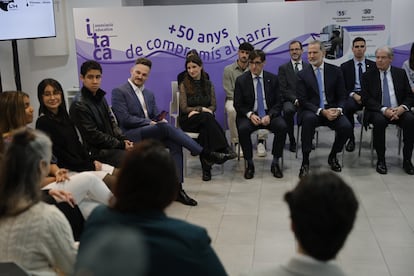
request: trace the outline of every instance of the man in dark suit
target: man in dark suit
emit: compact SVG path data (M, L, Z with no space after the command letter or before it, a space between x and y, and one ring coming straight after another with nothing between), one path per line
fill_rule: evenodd
M308 174L309 170L309 157L312 147L312 139L315 132L315 128L322 125L327 126L336 131L335 140L328 158L328 163L333 171L340 172L341 167L336 156L338 152L341 152L346 141L351 136L352 128L350 123L346 117L342 115L346 95L343 77L340 68L324 62L325 49L320 41L311 41L308 46L308 58L309 62L312 66L304 69L298 73L297 94L299 102L298 122L302 127L301 139L303 159L299 174L300 178Z
M414 95L411 91L408 79L403 69L398 68L391 66L393 56L393 52L390 47L384 46L376 50L376 68L365 73L362 78L362 101L366 108L364 119L366 124L373 123L373 145L377 154L377 160L376 171L381 174L387 174L387 168L385 158L385 131L388 124L396 124L403 129L403 168L407 174L414 175L414 168L411 161L414 141L414 114L409 110L414 104Z
M247 165L245 169L244 177L247 179L253 178L255 170L252 156L252 148L251 133L256 130L263 128L268 129L274 133L273 145L272 148L273 160L271 166L271 171L274 177L282 178L283 174L279 165L279 158L282 157L286 136L287 127L286 123L281 115L282 105L282 99L278 83L277 76L269 72L263 70L266 58L265 53L261 50L254 50L249 53L249 71L244 73L236 79L234 97L234 106L237 113L236 121L239 137L239 141L242 148Z
M192 154L205 156L206 162L225 162L226 154L210 153L205 152L203 148L181 130L174 127L167 122L165 118L158 118L158 109L154 95L151 91L145 88L144 84L148 78L152 64L151 60L144 58L139 58L131 70L131 76L126 83L112 90L112 108L116 116L122 131L131 141L136 142L146 139L154 139L162 141L170 151L177 165L180 179L180 183L183 183L183 156L182 147L187 148ZM177 199L184 204L193 206L198 205L196 201L188 196L182 188Z
M354 128L354 115L356 111L362 110L363 107L360 93L361 89L361 82L362 74L368 70L376 67L375 62L365 58L366 42L364 38L360 37L356 37L352 43L352 49L354 56L354 58L340 65L344 77L345 85L348 96L344 108L344 113L350 122L352 127ZM346 145L346 150L350 152L354 151L355 147L355 138L353 130L352 135L348 141Z
M290 142L289 149L292 153L296 151L296 141L294 135L294 115L296 114L298 106L298 101L296 93L297 73L310 65L302 60L303 48L301 41L292 41L289 45L289 52L291 57L290 61L284 64L279 67L278 76L279 83L281 92L283 99L283 115L285 120L288 127L287 131L289 138Z

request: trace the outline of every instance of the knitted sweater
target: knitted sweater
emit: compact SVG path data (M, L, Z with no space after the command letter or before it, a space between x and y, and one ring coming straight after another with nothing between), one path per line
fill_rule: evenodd
M0 262L12 261L22 266L28 272L32 275L40 275L44 276L53 275L57 275L53 268L58 269L66 275L70 275L73 269L76 253L72 232L69 223L61 212L54 206L39 202L24 212L14 217L6 217L0 218Z

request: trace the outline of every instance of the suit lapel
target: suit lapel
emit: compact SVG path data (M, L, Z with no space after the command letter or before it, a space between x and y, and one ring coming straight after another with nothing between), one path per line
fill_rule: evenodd
M140 101L139 100L137 95L130 84L128 85L129 87L129 93L131 97L135 103L134 105L138 107L141 111L144 116L144 113L145 115L144 110L142 106Z

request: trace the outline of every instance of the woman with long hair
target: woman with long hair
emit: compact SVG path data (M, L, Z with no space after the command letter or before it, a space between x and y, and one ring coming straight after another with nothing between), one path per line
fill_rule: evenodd
M69 176L67 169L59 168L56 164L56 160L52 160L49 169L49 174L43 180L40 187L45 190L60 191L65 191L52 195L58 202L72 197L86 219L94 207L101 203L107 204L109 199L112 194L106 185L96 176L88 172L83 172ZM7 91L0 94L0 130L3 134L3 139L7 140L15 130L25 126L33 121L33 108L30 104L30 99L27 93L19 91ZM73 200L67 200L69 204Z
M180 107L179 118L180 127L185 131L190 132L199 132L198 142L202 147L210 151L221 152L227 154L227 159L233 159L237 156L228 143L224 131L215 118L216 104L216 99L214 87L211 81L208 80L204 71L202 61L199 56L193 55L187 57L185 65L187 72L182 83L179 86L180 93L179 102ZM203 171L202 179L205 181L211 180L211 164L206 163L201 157L200 159Z
M13 261L20 265L32 275L57 275L56 271L60 271L66 275L70 275L74 263L76 252L75 244L70 225L63 214L52 205L41 202L40 184L49 171L51 156L51 141L47 136L39 132L26 128L18 131L12 135L0 165L0 261Z
M53 79L49 78L41 81L38 86L39 116L36 122L36 128L48 134L52 141L53 145L53 155L56 157L58 166L76 172L89 171L103 180L108 187L112 187L116 180L117 169L110 165L102 163L91 158L87 150L81 142L81 137L74 124L71 120L67 111L66 106L65 99L62 87L60 83Z

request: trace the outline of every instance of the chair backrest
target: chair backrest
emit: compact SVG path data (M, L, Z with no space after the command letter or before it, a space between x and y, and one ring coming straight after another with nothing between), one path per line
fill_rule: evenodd
M17 264L13 262L0 262L0 276L7 276L11 275L16 276L29 276L29 273L25 271L22 267Z
M171 97L169 115L170 113L170 122L173 117L175 121L174 123L176 128L177 126L178 128L178 120L177 120L179 113L179 94L178 85L177 81L172 81L171 84Z

